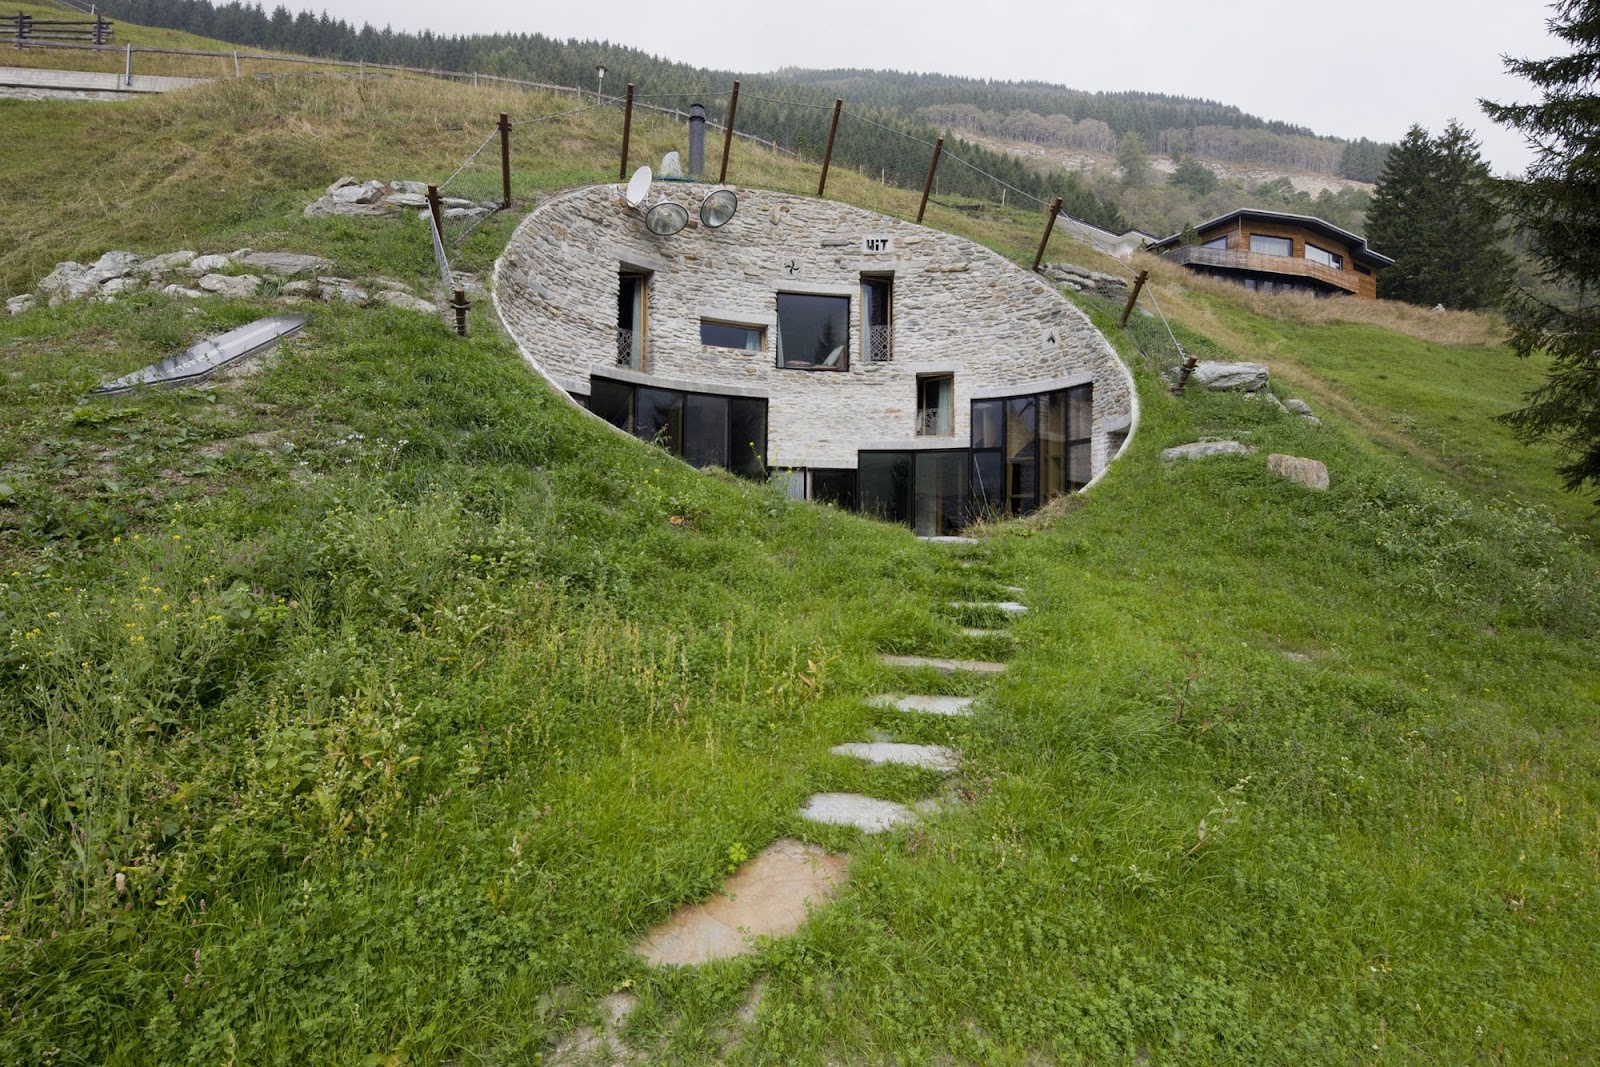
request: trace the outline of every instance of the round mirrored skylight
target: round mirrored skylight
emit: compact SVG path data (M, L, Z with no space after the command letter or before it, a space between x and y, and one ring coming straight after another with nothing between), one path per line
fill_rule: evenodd
M700 209L700 219L707 228L717 228L727 223L735 214L737 207L737 197L733 191L725 189L713 191L705 197Z
M689 221L688 211L679 204L668 202L661 202L650 208L645 217L645 225L653 233L660 236L670 236L682 230Z

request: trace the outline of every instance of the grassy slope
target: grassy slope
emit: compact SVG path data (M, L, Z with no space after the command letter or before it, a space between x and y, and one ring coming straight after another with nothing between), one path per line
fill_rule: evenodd
M87 385L262 312L259 304L180 306L149 296L0 320L3 439L0 804L7 822L0 908L0 1059L29 1062L347 1062L394 1053L411 1062L527 1062L622 986L640 997L627 1038L658 1062L1123 1061L1142 1052L1161 1062L1558 1060L1587 1057L1600 1031L1594 707L1600 700L1594 558L1528 513L1496 509L1454 489L1459 475L1371 445L1352 421L1318 431L1256 403L1199 394L1174 402L1143 372L1146 421L1131 453L1092 494L992 536L966 562L907 534L689 469L600 429L548 395L479 311L470 342L400 311L328 307L262 371L196 390L79 404ZM0 109L23 149L0 160L6 177L44 187L50 228L10 239L0 262L13 286L67 253L251 246L322 249L344 270L426 278L428 250L410 223L304 221L297 207L339 173L442 176L488 132L480 117L531 105L453 89L301 84L217 87L113 110L36 104ZM786 832L850 850L851 886L800 935L742 960L681 973L651 973L625 950L648 925L712 887L736 859ZM970 722L902 723L858 700L891 684L960 686L886 675L874 651L972 652L937 605L996 592L1018 583L1035 606L996 699ZM963 749L962 805L918 828L870 840L800 824L791 814L807 791L850 787L910 800L939 790L929 777L857 768L826 752L875 728ZM1249 458L1163 467L1158 449L1210 433L1328 461L1335 487L1316 496L1271 479ZM593 116L526 149L518 192L608 174L611 127ZM83 175L116 148L181 165L133 169L120 194L138 206L93 228L70 220ZM740 182L802 189L815 175L752 152L734 171ZM830 184L855 201L910 213L909 198L837 171ZM491 222L459 252L464 267L483 268L510 226ZM986 242L1031 256L1027 230L960 221ZM1257 326L1230 308L1216 346ZM753 1022L737 1015L756 982L764 992ZM644 123L650 153L672 136Z

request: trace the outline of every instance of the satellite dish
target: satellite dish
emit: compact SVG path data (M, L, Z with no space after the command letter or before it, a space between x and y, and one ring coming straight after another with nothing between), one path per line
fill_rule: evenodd
M700 208L700 217L702 224L711 229L719 228L731 220L737 210L737 196L732 190L720 189L709 193L704 199Z
M625 194L625 199L630 207L637 208L643 203L649 192L653 179L650 166L646 165L637 169L630 178Z
M678 204L662 200L649 209L645 216L645 226L653 233L659 236L670 236L679 232L687 225L689 218L688 210Z

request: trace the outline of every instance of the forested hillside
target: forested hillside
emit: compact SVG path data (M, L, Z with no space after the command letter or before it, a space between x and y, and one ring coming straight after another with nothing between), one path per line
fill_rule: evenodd
M590 86L596 63L606 65L612 86L635 83L643 94L677 106L699 98L715 122L725 116L727 93L736 77L743 84L737 119L740 128L812 157L823 151L833 98L845 98L851 120L841 125L834 151L837 160L878 174L885 183L914 188L926 175L929 147L941 131L1111 153L1131 134L1156 153L1289 168L1369 182L1380 172L1387 145L1319 136L1302 126L1266 120L1214 101L1147 93L1092 93L1039 82L999 82L934 74L855 70L785 70L762 75L698 68L604 41L558 40L538 33L459 35L401 33L278 6L272 10L237 2L214 6L207 0L112 0L104 9L114 16L253 46L342 59L488 73L563 85ZM946 149L976 168L948 167L940 175L941 193L996 198L1000 182L1041 200L1060 194L1068 213L1116 230L1132 223L1160 229L1168 223L1169 211L1145 219L1124 217L1115 188L1093 188L1077 175L1040 161L1028 161L955 137ZM883 137L883 126L906 136Z

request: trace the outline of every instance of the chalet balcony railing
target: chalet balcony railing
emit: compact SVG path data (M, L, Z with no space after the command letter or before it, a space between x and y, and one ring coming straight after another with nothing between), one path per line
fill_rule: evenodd
M1162 258L1174 263L1308 278L1316 280L1350 293L1358 292L1358 284L1354 273L1333 268L1305 258L1244 252L1230 249L1216 249L1197 246L1184 246L1162 253Z
M892 361L892 325L870 325L868 333L868 361L880 363Z

